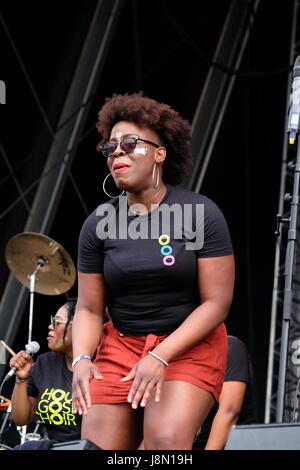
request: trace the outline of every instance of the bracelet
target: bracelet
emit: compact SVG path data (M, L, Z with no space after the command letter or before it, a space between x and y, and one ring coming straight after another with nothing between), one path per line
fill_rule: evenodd
M72 367L74 367L80 360L85 359L91 360L91 357L89 355L85 354L80 354L82 355L77 356L72 363Z
M22 383L26 381L28 381L29 377L23 378L18 378L16 375L16 384L18 384Z
M163 359L151 351L147 351L149 352L147 353L151 355L160 361L166 366L170 365L167 363L169 362L167 362Z

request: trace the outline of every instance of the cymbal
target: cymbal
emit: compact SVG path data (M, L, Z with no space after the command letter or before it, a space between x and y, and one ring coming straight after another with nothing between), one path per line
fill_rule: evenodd
M18 280L26 287L30 287L30 281L29 276L33 274L39 265L39 260L44 258L45 264L39 268L36 277L35 292L47 295L58 295L66 292L74 285L76 278L76 272L74 264L69 254L59 243L47 236L39 233L31 232L24 232L16 235L10 239L6 246L5 255L8 266L11 271Z

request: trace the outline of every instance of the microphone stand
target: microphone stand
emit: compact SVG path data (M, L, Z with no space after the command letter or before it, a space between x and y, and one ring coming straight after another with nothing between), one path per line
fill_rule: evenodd
M293 291L293 278L295 251L297 221L299 202L300 171L300 144L298 139L296 163L294 165L293 195L286 195L289 200L291 205L290 218L284 221L289 221L289 227L287 239L287 244L285 264L285 282L283 308L283 316L281 338L280 358L278 382L278 388L276 410L276 422L280 423L283 422L284 416L285 394L287 367L288 349L291 315Z
M2 442L2 436L4 432L6 425L6 424L11 413L11 408L12 410L11 403L7 409L5 417L3 420L3 422L0 431L0 445Z

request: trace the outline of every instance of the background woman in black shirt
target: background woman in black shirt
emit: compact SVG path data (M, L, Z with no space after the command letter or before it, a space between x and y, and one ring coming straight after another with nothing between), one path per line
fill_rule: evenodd
M76 299L69 299L56 313L51 319L47 338L49 351L40 355L33 364L33 357L22 350L10 359L10 367L16 367L16 381L11 399L12 409L12 416L17 426L24 426L32 422L36 416L46 429L48 438L54 441L68 441L80 438L80 428L81 420L80 416L75 416L72 409L71 393L72 379L72 322L75 310Z
M252 384L253 378L252 367L246 345L239 339L233 336L228 336L228 351L226 371L221 394L219 400L219 404L213 407L202 426L200 431L195 440L193 446L193 450L222 450L225 446L231 429L234 424L240 425L253 424L255 420L253 412L252 393Z

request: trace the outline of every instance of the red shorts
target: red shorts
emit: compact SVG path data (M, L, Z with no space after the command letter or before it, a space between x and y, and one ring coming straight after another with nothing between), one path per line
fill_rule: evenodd
M101 342L98 348L94 363L100 370L103 376L101 380L92 380L90 384L91 399L93 404L106 404L127 403L127 397L133 381L121 382L121 378L125 377L136 363L147 355L148 351L153 349L167 337L151 334L144 336L121 335L110 322L105 324ZM212 393L217 401L221 392L226 366L228 345L226 327L222 323L207 337L191 349L173 359L166 368L165 381L175 380L188 382Z

